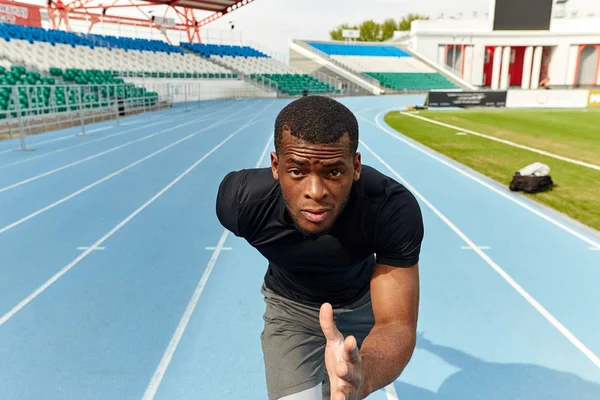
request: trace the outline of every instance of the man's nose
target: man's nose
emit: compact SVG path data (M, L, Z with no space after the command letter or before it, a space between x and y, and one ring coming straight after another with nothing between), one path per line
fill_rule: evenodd
M321 178L315 175L311 175L306 182L305 193L305 198L310 199L317 201L327 196L327 187L323 182Z

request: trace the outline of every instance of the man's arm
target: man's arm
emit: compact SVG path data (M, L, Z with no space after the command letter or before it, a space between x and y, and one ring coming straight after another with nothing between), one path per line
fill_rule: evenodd
M380 208L373 236L374 251L376 255L376 266L370 282L370 292L375 324L363 342L359 352L354 336L343 337L334 325L332 307L327 303L322 305L320 313L320 324L327 341L325 355L325 359L332 390L331 400L352 400L363 399L371 393L393 382L402 372L412 356L416 341L416 332L419 304L419 258L424 232L423 220L416 198L409 192L398 185Z
M419 277L418 264L409 268L400 268L377 264L371 280L371 299L375 321L375 325L363 342L360 352L360 357L362 361L363 383L363 391L362 398L366 397L371 393L391 383L400 376L412 356L416 341L416 330L418 317L419 299Z

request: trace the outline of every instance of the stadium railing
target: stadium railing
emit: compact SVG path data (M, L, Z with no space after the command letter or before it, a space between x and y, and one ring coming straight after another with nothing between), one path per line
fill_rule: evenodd
M25 137L40 133L72 127L81 127L81 134L85 135L87 125L113 119L118 126L119 119L128 116L167 108L182 107L186 109L201 107L201 103L208 100L235 100L259 98L278 98L276 91L266 92L259 87L234 85L230 87L214 86L210 84L171 80L167 82L156 80L145 80L141 77L140 82L124 84L94 84L78 85L70 84L0 85L0 140L20 138L22 150L26 150ZM272 85L277 91L277 83L264 77L264 85Z
M24 137L38 133L75 126L81 126L81 134L85 134L85 125L113 119L118 121L121 117L158 109L170 106L170 99L166 96L140 89L130 84L110 84L88 85L59 84L49 85L38 84L34 85L0 85L0 139L11 139L18 136L21 140L21 148L25 149Z

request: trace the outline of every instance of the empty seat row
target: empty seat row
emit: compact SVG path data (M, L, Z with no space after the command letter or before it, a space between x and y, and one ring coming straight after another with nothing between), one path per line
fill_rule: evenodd
M118 37L106 35L77 33L71 32L33 27L4 23L0 23L0 37L7 41L14 39L20 39L31 43L38 42L44 42L52 45L57 44L64 44L72 46L86 46L92 48L100 47L109 48L118 48L126 50L134 50L171 53L185 53L182 49L178 47L159 40L152 40L136 38Z
M256 57L244 57L222 56L214 56L214 55L209 58L212 61L220 63L226 66L227 68L238 71L246 75L253 74L267 73L274 74L296 73L297 72L288 66L272 58Z
M411 57L396 57L374 56L332 56L331 57L352 70L359 72L435 72L435 69L415 58Z
M410 57L410 54L395 46L385 45L366 45L348 44L328 43L308 42L309 45L328 55L369 56L407 57Z
M22 64L41 71L49 71L51 67L64 69L73 68L111 70L139 72L166 72L182 74L187 73L205 73L221 76L222 74L231 75L233 71L211 62L207 59L190 54L158 52L135 50L128 51L118 48L92 48L84 46L72 46L64 44L53 44L42 42L30 42L19 39L13 39L9 41L0 38L0 57L9 60L13 64Z
M310 94L341 93L341 91L336 89L332 86L320 81L314 77L306 74L252 74L251 77L256 78L264 77L271 81L276 82L279 90L290 95L295 95L303 93L306 89Z
M196 43L181 43L182 48L204 56L204 57L217 56L246 57L260 57L267 58L267 55L251 47L247 46L223 45Z
M453 89L457 86L438 72L430 73L386 73L370 72L366 74L378 80L385 86L395 90L407 90L420 91L436 89Z
M124 99L135 98L144 98L147 105L155 104L159 95L155 92L149 92L144 88L125 83L122 79L113 77L111 71L90 70L86 71L74 69L65 71L64 75L53 70L56 77L45 77L37 71L28 71L25 67L12 65L10 69L0 66L0 119L4 119L9 116L16 117L18 109L25 110L29 109L31 114L47 114L51 112L65 112L69 110L77 110L80 100L86 108L96 108L109 106L109 99L120 98ZM75 85L70 89L69 83L82 85L80 92ZM30 85L26 87L13 88L17 85ZM114 86L103 86L111 83Z

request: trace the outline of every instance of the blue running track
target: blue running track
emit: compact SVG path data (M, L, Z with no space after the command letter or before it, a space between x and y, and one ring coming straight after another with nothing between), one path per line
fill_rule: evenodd
M266 399L266 391L260 337L264 307L260 289L267 262L242 240L224 231L215 217L215 195L222 176L232 170L269 165L274 118L289 99L256 99L209 102L134 116L86 127L87 136L78 136L79 127L26 138L33 151L18 151L19 140L0 142L0 400L109 399L113 400ZM494 400L600 399L600 235L392 131L383 120L384 112L423 102L419 96L342 99L360 118L362 161L403 182L420 200L427 229L421 262L422 295L417 349L406 371L394 384L372 395L369 399L452 400Z

